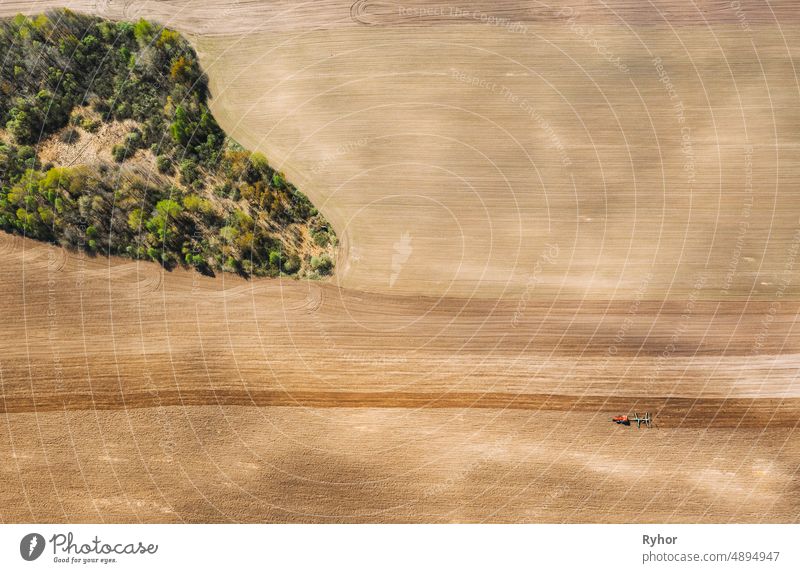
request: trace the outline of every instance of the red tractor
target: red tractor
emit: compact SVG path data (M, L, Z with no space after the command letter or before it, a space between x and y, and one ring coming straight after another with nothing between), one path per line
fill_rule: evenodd
M643 422L647 427L652 427L652 418L651 414L646 412L641 416L634 412L633 416L623 415L619 415L612 418L611 421L617 424L628 426L632 423L636 423L638 428L640 428Z

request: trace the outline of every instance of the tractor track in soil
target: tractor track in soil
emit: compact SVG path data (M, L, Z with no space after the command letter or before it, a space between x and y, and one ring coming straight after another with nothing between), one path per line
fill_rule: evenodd
M485 409L596 413L652 412L656 428L794 428L799 424L800 398L702 398L611 396L574 396L539 394L486 393L482 394L454 392L442 395L420 392L364 392L274 391L252 390L233 391L225 389L180 391L161 389L154 392L113 394L104 392L86 394L37 395L33 398L16 397L0 398L0 413L47 412L86 410L116 410L176 406L231 406L325 408Z

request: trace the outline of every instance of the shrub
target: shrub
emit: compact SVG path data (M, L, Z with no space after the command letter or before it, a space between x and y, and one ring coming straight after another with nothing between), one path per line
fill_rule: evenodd
M266 158L263 154L258 152L255 152L250 155L250 162L253 168L261 174L265 176L269 176L270 172L270 167Z
M195 213L209 214L213 209L213 204L208 200L193 194L184 197L183 204L187 211Z
M276 269L280 269L282 261L281 253L277 251L271 251L269 254L269 263L271 267Z
M180 177L180 181L185 185L190 185L199 178L199 170L197 165L194 161L187 159L181 162L179 167Z
M299 271L301 266L301 262L300 258L296 255L291 255L283 264L283 272L290 274L294 274Z
M126 102L122 102L115 108L114 113L115 117L120 120L127 119L132 116L132 106Z
M89 118L85 118L80 121L80 126L86 131L92 133L96 133L99 129L101 124L99 121Z
M135 232L139 232L141 229L144 221L143 216L142 210L138 208L131 210L128 216L128 224L130 229Z
M122 163L127 158L128 154L126 147L118 144L113 146L111 151L113 159L118 163Z
M125 143L129 150L134 150L142 146L142 135L140 131L134 130L127 134L125 138Z
M275 172L272 179L272 184L278 188L282 188L286 186L286 181L282 173L279 172Z
M310 264L312 269L320 274L325 274L329 273L333 266L333 261L327 254L323 254L318 257L316 256L311 258Z
M312 234L313 241L317 246L324 247L330 242L330 238L327 232L323 231L317 231Z
M172 163L169 157L165 155L158 155L156 159L156 166L159 172L165 174L171 173L173 171L172 167Z

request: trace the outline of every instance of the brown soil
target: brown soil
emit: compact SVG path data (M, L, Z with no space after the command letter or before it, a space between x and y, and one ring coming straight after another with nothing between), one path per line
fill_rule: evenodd
M0 521L244 522L800 522L799 295L796 181L798 160L797 12L793 2L742 2L744 21L726 2L574 2L575 20L524 2L460 3L464 9L523 23L525 32L447 15L410 15L391 2L280 2L70 2L111 17L153 17L191 35L210 77L215 116L240 143L263 153L318 205L342 239L336 277L328 284L285 280L246 281L223 274L214 279L141 262L93 259L6 235L0 237L3 336L0 343ZM615 426L608 418L637 410L655 414L653 429ZM50 2L9 2L0 11L38 11ZM687 176L682 126L689 126L694 179ZM659 56L678 96L671 97L653 60ZM436 5L408 2L404 10Z
M770 311L768 303L702 303L681 323L685 303L642 302L620 342L614 342L631 308L630 303L533 302L519 318L517 305L501 301L387 297L299 281L247 281L225 275L213 280L180 270L168 274L155 264L69 255L58 248L4 235L1 242L4 336L0 356L5 427L1 440L0 514L5 521L589 521L797 521L800 397L795 383L798 339L791 334L799 304L784 303L761 338L759 324ZM655 428L638 430L610 424L609 417L636 410L654 412ZM677 328L686 333L664 364L659 361Z

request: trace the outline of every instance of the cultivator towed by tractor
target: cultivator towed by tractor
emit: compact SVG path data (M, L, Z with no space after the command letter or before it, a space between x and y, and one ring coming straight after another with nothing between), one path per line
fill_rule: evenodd
M617 424L629 426L633 423L635 423L639 429L643 423L647 428L652 427L652 415L648 412L646 412L640 416L635 411L632 416L626 415L615 416L611 421Z

